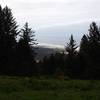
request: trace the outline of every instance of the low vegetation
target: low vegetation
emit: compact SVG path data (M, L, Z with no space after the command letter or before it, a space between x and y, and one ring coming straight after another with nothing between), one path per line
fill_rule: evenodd
M100 81L98 80L66 80L60 81L62 80L53 79L47 78L49 79L42 78L38 79L33 77L16 77L0 76L0 100L45 100L43 99L50 100L100 100L100 94L99 96L100 90Z

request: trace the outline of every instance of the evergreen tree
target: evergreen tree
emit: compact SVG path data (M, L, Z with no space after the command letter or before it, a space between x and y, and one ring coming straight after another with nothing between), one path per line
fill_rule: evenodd
M71 35L70 40L69 44L68 42L67 45L65 49L67 54L66 57L66 74L71 78L76 78L78 69L77 62L77 50L76 52L77 47L75 41L73 37L73 35Z
M71 35L70 40L69 44L68 42L67 45L65 49L69 56L71 56L77 53L76 52L77 47L75 43L75 40L73 39L73 35Z
M4 17L3 15L4 19L4 23L5 27L4 25L5 34L7 34L13 36L15 39L18 34L17 26L18 27L16 20L15 22L15 18L14 18L10 8L9 8L6 6L3 10Z
M83 53L87 51L89 41L87 36L85 35L83 35L83 36L80 43L80 52L84 52Z
M4 8L0 7L0 52L1 50L0 55L0 66L4 66L3 68L5 72L10 73L11 70L13 70L12 67L15 63L15 58L14 54L15 56L16 41L16 37L18 33L17 28L18 27L14 17L13 16L12 11L11 13L11 8L10 10L7 6Z
M36 53L34 52L33 47L36 43L35 41L36 41L34 38L35 34L34 36L34 33L31 28L28 27L28 23L25 23L25 25L23 29L22 28L21 33L19 41L17 47L17 53L18 51L17 55L18 53L19 65L20 63L22 67L18 69L20 70L18 71L21 71L23 75L23 73L28 74L26 73L30 74L28 73L32 74L33 70L36 70L35 67L34 63L35 65L35 57Z
M78 61L80 65L80 69L81 77L84 78L87 76L87 72L86 71L89 65L89 54L88 56L89 50L89 41L88 36L84 35L83 36L80 43L80 47L78 55L78 59L79 57Z
M96 42L100 41L100 32L98 27L95 22L92 22L92 24L90 24L89 35L89 40L92 42Z
M80 52L79 52L82 58L83 63L85 64L82 64L86 67L84 75L85 75L85 78L94 78L92 79L100 78L100 73L99 75L100 69L99 65L100 67L100 57L99 59L100 55L100 51L99 53L100 49L100 41L99 43L100 39L100 32L98 27L94 21L90 26L88 38L85 34L83 37L81 41L80 48Z
M95 78L100 78L100 73L99 75L100 69L99 65L100 67L100 57L99 59L100 55L100 41L99 43L100 39L100 32L98 27L94 21L90 26L89 33L89 40L88 51L89 59L88 57L90 67L88 69L87 73L89 73L88 77Z
M3 20L3 13L1 5L0 8L0 65L3 60L3 43L2 38L4 34L3 31L3 26L4 28L3 24L4 26L3 22L4 18Z

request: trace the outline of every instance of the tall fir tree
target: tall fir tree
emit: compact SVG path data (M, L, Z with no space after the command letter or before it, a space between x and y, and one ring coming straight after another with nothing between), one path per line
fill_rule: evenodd
M80 48L80 52L79 52L84 59L82 60L84 60L86 65L84 66L86 67L84 75L85 75L85 78L94 78L92 79L100 78L100 73L99 75L100 69L99 65L100 67L100 51L99 53L100 49L100 41L99 43L100 39L100 32L98 27L95 22L92 22L92 24L90 24L90 27L88 36L86 36L84 35L81 41Z
M74 78L76 77L77 71L76 60L77 50L76 52L77 47L75 41L73 37L73 35L71 35L69 43L67 43L67 45L65 49L67 54L66 59L66 72L69 77Z
M92 22L91 26L90 24L89 35L89 43L88 47L89 53L88 51L89 59L88 57L89 61L90 67L88 70L89 75L88 76L92 78L96 78L94 79L99 78L100 78L100 73L99 75L100 69L99 65L100 67L100 32L98 27L95 22Z
M86 77L88 73L86 72L88 71L86 71L89 66L90 66L89 63L89 54L88 56L89 52L89 40L88 36L84 34L80 42L80 47L78 55L80 66L81 77L84 78Z
M0 29L0 52L1 50L0 55L0 66L4 66L3 68L4 72L10 73L10 72L12 69L13 71L12 66L15 65L15 59L16 59L14 55L15 55L16 43L16 37L18 33L17 27L18 27L14 17L13 16L11 9L6 6L7 7L2 8L1 6L0 9L0 13L1 11L0 16L0 23L1 21L0 26L1 26Z
M19 68L19 71L21 71L23 75L24 74L29 74L30 73L31 75L34 70L36 71L35 62L35 56L36 54L34 50L33 49L35 44L36 46L36 40L34 38L35 34L34 36L34 33L30 27L29 29L28 23L25 23L24 27L21 31L21 33L19 41L17 46L17 50L18 54L19 62L20 65L18 66L23 66Z

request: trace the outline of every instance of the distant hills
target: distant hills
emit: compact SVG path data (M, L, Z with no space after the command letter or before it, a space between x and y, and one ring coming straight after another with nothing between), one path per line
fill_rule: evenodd
M43 57L47 56L48 57L52 54L56 53L57 52L63 52L64 50L64 48L53 47L45 46L39 46L41 45L37 46L35 49L36 54L37 53L36 59L40 60L44 58Z

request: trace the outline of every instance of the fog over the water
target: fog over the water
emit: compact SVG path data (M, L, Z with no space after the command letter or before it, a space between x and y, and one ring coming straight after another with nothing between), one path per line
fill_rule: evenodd
M82 35L82 34L87 33L89 28L89 24L93 21L95 21L99 22L100 20L100 14L98 10L100 9L100 0L0 0L1 5L3 6L7 5L11 8L16 19L21 28L26 21L29 22L30 26L36 31L36 37L39 43L61 45L63 45L68 41L70 34L73 34L78 43L79 42Z

